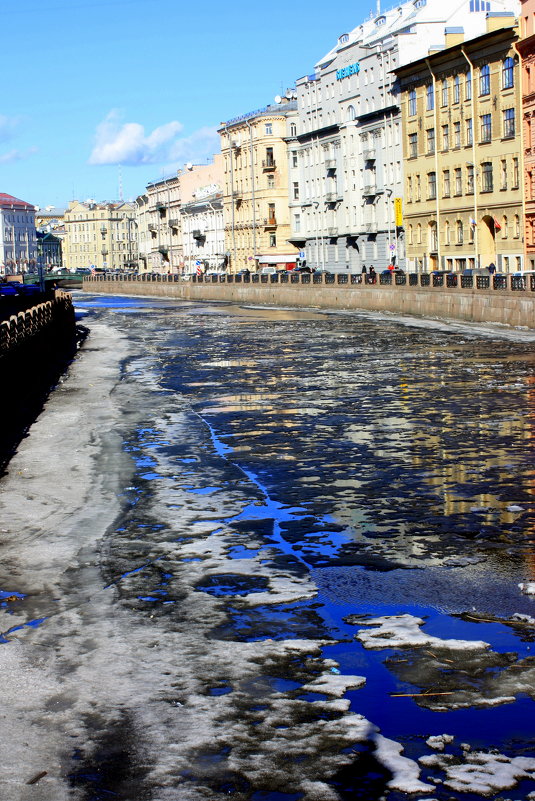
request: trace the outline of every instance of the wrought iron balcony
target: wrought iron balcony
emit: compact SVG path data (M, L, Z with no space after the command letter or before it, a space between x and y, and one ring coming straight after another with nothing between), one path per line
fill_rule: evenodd
M273 227L277 226L277 222L276 217L272 216L273 217L264 218L264 225L267 227Z
M275 170L276 168L276 163L274 159L267 159L262 161L262 165L263 171L268 171Z
M330 158L329 159L325 159L325 167L327 170L336 169L337 166L336 159Z

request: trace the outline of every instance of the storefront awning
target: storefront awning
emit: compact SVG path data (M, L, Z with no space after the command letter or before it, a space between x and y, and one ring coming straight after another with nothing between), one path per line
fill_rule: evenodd
M296 259L297 259L299 254L295 253L296 254L285 254L263 255L257 255L254 257L258 260L259 264L278 264L295 263Z

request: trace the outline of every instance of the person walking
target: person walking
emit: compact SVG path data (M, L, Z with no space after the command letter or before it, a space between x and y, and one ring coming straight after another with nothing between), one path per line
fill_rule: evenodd
M376 282L376 274L375 270L373 266L372 265L369 269L369 282L373 284Z

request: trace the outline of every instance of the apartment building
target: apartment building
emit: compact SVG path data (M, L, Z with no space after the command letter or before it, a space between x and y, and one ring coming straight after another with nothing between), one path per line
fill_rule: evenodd
M226 268L227 262L223 216L223 156L216 154L212 164L195 166L189 164L180 174L181 206L181 221L184 273L196 273L198 268L204 272L212 270L222 270Z
M148 183L146 191L136 199L139 249L139 272L178 273L183 269L183 256L180 209L181 203L179 173Z
M6 193L0 193L0 275L24 273L35 270L37 262L35 218L35 206Z
M136 207L133 203L121 202L98 203L92 200L82 202L74 200L67 207L64 217L65 235L63 241L63 264L67 269L74 270L85 268L113 270L123 270L134 269L137 264L137 238Z
M520 31L520 38L516 45L521 57L522 89L522 145L524 153L523 182L524 214L525 263L526 269L535 270L535 264L535 0L521 0Z
M335 271L360 271L363 265L385 267L392 262L405 267L406 233L402 215L404 189L400 98L398 84L393 69L425 57L430 48L445 46L446 28L463 25L468 39L486 32L486 14L491 10L502 11L517 7L517 0L468 0L452 7L438 0L410 0L385 12L377 13L348 33L342 33L335 45L314 67L314 71L296 81L298 108L297 137L289 145L291 159L298 163L300 210L292 209L293 239L304 251L309 264ZM299 231L295 230L296 214Z
M298 248L290 242L291 230L290 224L287 132L296 124L296 104L293 91L288 91L285 97L277 97L274 104L222 123L220 129L224 184L223 205L225 232L225 248L229 270L233 273L243 268L253 270L264 265L275 265L282 268L294 266L299 254Z
M486 16L488 33L465 42L462 28L448 29L445 49L432 50L427 57L396 70L402 94L404 152L406 161L405 178L405 219L408 269L417 271L437 269L460 270L494 264L498 271L511 272L523 268L522 189L520 179L521 150L518 132L521 108L520 75L516 50L517 26L514 14L488 12Z

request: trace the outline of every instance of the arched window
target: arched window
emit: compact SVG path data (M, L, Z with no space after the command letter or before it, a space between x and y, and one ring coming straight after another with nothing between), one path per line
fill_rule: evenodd
M519 215L515 215L514 218L514 232L513 234L515 238L519 238L520 234L520 219Z
M408 242L411 246L413 243L413 228L412 224L408 226Z
M445 245L450 245L450 226L449 221L446 221L444 227L444 239Z
M490 95L490 68L488 63L480 68L480 78L479 95L481 96Z
M514 60L512 57L508 57L503 61L502 68L502 89L514 88Z
M421 238L421 225L422 224L418 223L417 228L417 244L421 244L422 239Z
M356 115L354 106L352 105L351 105L347 107L346 117L348 121L352 121L356 119Z
M456 225L457 243L461 245L464 241L464 230L463 223L461 220L457 220Z
M504 215L502 219L502 238L506 239L507 237L508 239L508 219L506 215Z
M435 252L438 250L437 231L437 227L436 222L432 221L429 225L429 248L431 252Z

